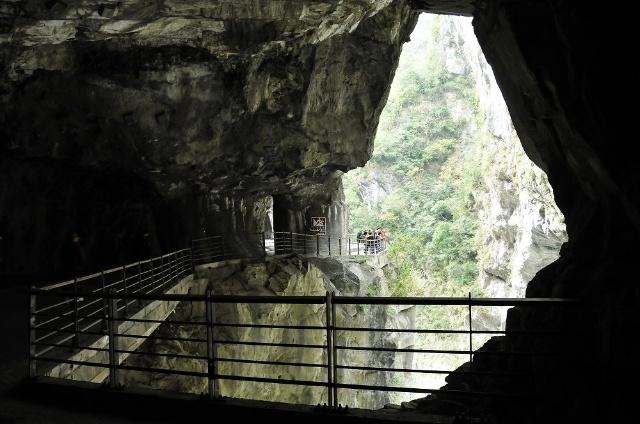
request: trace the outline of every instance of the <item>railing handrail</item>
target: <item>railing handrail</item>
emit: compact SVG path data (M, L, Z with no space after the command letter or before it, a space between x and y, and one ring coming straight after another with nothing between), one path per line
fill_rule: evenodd
M115 387L119 370L128 370L208 378L209 396L213 397L217 394L216 381L224 380L326 387L330 407L338 406L338 389L348 389L416 393L439 393L472 397L523 396L519 394L477 391L470 386L468 390L431 389L401 386L354 384L338 380L337 370L357 370L440 374L445 373L468 375L472 379L474 375L508 376L515 373L480 370L451 370L412 368L395 368L391 366L364 366L336 360L339 351L354 350L374 352L419 353L457 355L468 355L471 362L474 355L556 356L558 352L500 351L488 351L476 352L473 347L473 335L487 334L552 336L565 334L565 331L506 330L474 330L471 319L471 306L562 306L579 304L580 300L572 298L500 298L446 297L362 297L340 296L327 292L325 296L261 296L213 295L211 291L200 295L183 294L102 292L55 291L33 288L29 290L32 300L31 307L30 366L36 376L35 363L39 361L110 369L110 386ZM58 329L36 325L36 316L49 316L36 309L35 296L71 297L86 302L85 298L101 298L109 305L109 312L103 319L108 329L109 349L79 346L75 348L109 352L109 363L45 356L52 348L69 346L64 344L72 335L57 344L43 341L54 334L79 334L105 336L103 332L87 331L88 326L80 330L65 327ZM465 329L440 329L352 327L337 322L336 307L340 305L456 305L468 307L469 319ZM162 323L157 319L146 319L117 314L117 300L206 302L206 320L169 322L173 325L206 326L207 339L130 334L119 331L116 322ZM164 352L139 352L125 348L117 348L117 337L198 342L210 345L267 346L279 348L322 349L327 352L326 363L307 363L285 362L242 357L218 357L214 349L208 348L207 355ZM325 325L304 325L219 322L215 317L213 305L222 303L233 304L249 303L270 304L325 304L326 320ZM351 331L436 333L441 334L467 334L469 338L469 349L400 348L391 346L357 345L345 341L337 343L337 334ZM315 344L287 342L217 338L211 329L219 326L258 328L286 328L327 332L326 343ZM323 368L327 373L327 381L285 379L220 373L216 366L216 362L225 362ZM207 372L121 364L116 358L120 354L144 354L162 357L202 360L208 361ZM35 331L55 331L39 338L35 337ZM39 353L36 347L45 347Z
M333 303L347 305L404 305L427 306L529 306L547 306L559 304L580 304L581 300L574 298L485 298L463 297L406 297L372 296L362 297L333 295ZM33 295L47 295L59 297L81 297L91 299L155 300L162 301L207 301L207 296L203 294L166 294L104 293L73 291L60 291L52 292L46 289L38 288L30 288L27 293ZM279 296L275 295L261 296L227 295L213 295L209 297L213 303L262 303L285 304L325 304L325 296Z
M58 289L64 287L77 284L90 279L98 277L104 274L108 274L137 266L144 265L154 261L166 258L170 256L185 252L191 252L193 248L183 248L161 255L136 261L126 264L98 271L91 274L79 276L62 281L41 286L40 288L46 290ZM300 236L311 239L320 238L324 240L331 239L342 241L348 240L352 242L378 242L383 241L387 244L387 239L378 239L358 238L356 234L308 234L292 232L278 231L273 231L274 239L276 235L296 236ZM247 235L264 236L265 232L238 232L226 234L218 234L192 240L192 244L216 240L222 240L233 235ZM347 256L351 256L352 250L350 245L349 248ZM202 246L197 248L202 251ZM379 253L379 250L374 253Z
M39 289L46 290L50 290L76 284L102 275L111 273L143 264L146 264L159 259L168 257L182 252L186 252L192 250L188 248L184 248L166 254L129 263L129 264L119 266L103 270L101 270L91 274L85 275L55 283L53 283L39 287Z

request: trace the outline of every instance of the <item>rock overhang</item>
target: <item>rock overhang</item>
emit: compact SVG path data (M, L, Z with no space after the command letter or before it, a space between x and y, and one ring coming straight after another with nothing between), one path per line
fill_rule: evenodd
M137 1L114 2L48 1L3 1L5 15L0 48L3 59L2 95L3 151L22 157L46 157L87 168L132 173L153 183L163 197L178 197L187 192L226 192L289 193L297 191L307 197L310 186L335 185L336 171L346 171L367 162L377 122L402 43L412 28L413 10L403 1L378 0L338 1L275 0L267 2L223 0L217 2L183 1L152 3Z

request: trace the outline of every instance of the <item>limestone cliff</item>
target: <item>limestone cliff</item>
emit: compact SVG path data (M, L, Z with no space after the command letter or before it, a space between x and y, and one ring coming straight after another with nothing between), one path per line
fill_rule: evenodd
M327 194L340 183L336 173L365 163L371 152L373 136L403 44L414 24L417 14L405 1L351 0L345 1L273 0L169 1L1 0L0 5L0 226L10 256L5 263L11 273L37 269L46 274L65 269L65 263L45 259L51 249L58 252L71 232L79 232L90 246L108 244L107 234L122 232L125 239L132 239L137 231L155 233L163 250L184 246L189 238L200 234L197 196L217 195L254 202L265 195L292 194L303 204L314 200L328 204ZM102 208L101 202L116 216L112 220L145 221L141 231L122 224L104 234L92 224L89 211ZM87 247L88 267L95 267L99 258L108 263L118 262L108 248L98 252ZM27 244L24 240L39 240L28 246L48 246L45 252L36 247L30 260L11 255ZM57 213L45 214L46 204L57 205L75 218L68 222ZM37 202L21 205L21 192L36 193ZM65 187L62 193L38 184L38 179ZM113 192L110 199L93 198L92 193ZM28 229L19 217L42 224ZM158 227L169 227L176 233L159 235ZM60 228L56 235L43 228ZM110 179L128 182L108 184Z
M475 200L479 216L478 243L479 284L487 297L524 297L527 285L539 270L558 259L561 245L568 240L562 214L556 205L551 187L545 173L526 156L515 130L501 91L478 43L469 18L453 17L441 17L438 38L445 65L449 72L467 76L474 81L474 91L477 97L475 116L470 116L468 133L472 137L471 154L480 158L483 185ZM504 323L506 311L493 324Z
M465 295L469 291L489 297L523 297L528 283L538 271L558 258L561 245L567 240L563 217L555 203L553 193L544 172L529 160L521 146L499 87L476 39L470 18L422 15L411 40L404 48L398 72L399 81L394 81L387 109L383 114L376 142L380 144L367 166L345 176L347 185L356 195L349 196L358 221L364 221L360 215L371 215L405 233L429 232L430 220L461 222L460 217L443 219L432 210L445 207L445 215L451 215L451 206L436 203L444 197L437 188L441 181L450 183L448 189L465 195L463 215L469 223L464 230L476 235L472 246L477 253L470 262L478 271L468 287L463 287L454 295ZM497 328L505 323L505 310L476 316L476 326ZM425 263L426 285L432 285L428 278L439 271L427 265L431 256L443 254L452 259L457 253L443 253L448 248L442 244L420 258ZM460 127L451 140L446 140L437 124ZM407 209L414 201L424 206L422 216L392 209ZM409 197L401 195L413 186L419 187ZM473 188L466 188L464 178L474 179ZM416 91L413 86L430 84L429 89ZM388 219L389 215L402 217L401 223ZM431 111L439 108L445 112L435 117ZM445 278L438 278L436 284L445 285ZM426 237L425 243L432 243L433 238ZM388 153L398 149L402 154ZM440 75L433 83L433 75ZM459 239L451 243L463 244Z
M202 267L199 272L200 276L206 278L216 294L296 296L306 295L323 296L328 290L338 295L364 296L387 291L386 280L378 261L353 260L330 258L306 258L290 256L282 258L271 258L264 262L235 261L223 263L216 267ZM281 325L325 326L325 307L321 305L218 304L215 311L216 320L221 323L241 323ZM313 404L326 402L326 388L219 380L218 385L220 394L231 397L295 403ZM337 325L347 327L408 328L415 325L414 308L338 305L337 310ZM220 343L217 348L218 358L320 364L327 363L323 349L242 345L232 345ZM318 345L326 344L326 333L324 329L307 331L286 329L240 328L219 326L216 330L216 339L223 341L261 342ZM278 365L248 364L220 361L217 368L220 374L299 380L326 381L326 369L318 367L294 367ZM126 372L125 377L126 384L196 393L206 392L206 380L193 377L154 375ZM344 365L400 368L410 366L412 362L411 353L396 354L345 350L338 353L338 363ZM367 332L343 332L338 334L337 343L346 346L359 346L407 348L414 344L413 336ZM340 390L340 402L351 407L379 408L390 400L385 392L372 393L350 390ZM206 361L183 359L163 359L139 356L128 360L128 364L139 364L176 369L206 371ZM165 352L206 355L206 348L201 344L190 342L170 342L161 340L147 342L140 351ZM339 369L338 378L342 383L377 385L391 385L391 376L384 373ZM157 334L184 337L205 337L204 329L196 326L178 326L168 323L161 326ZM202 320L203 308L184 302L169 320Z

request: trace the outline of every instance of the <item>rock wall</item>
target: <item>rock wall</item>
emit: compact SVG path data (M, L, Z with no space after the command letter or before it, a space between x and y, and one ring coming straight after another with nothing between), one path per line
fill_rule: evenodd
M558 259L561 246L568 239L564 222L564 217L556 205L552 190L545 173L526 156L514 127L501 91L479 45L469 18L455 17L443 17L439 20L438 33L438 46L442 51L443 62L449 72L466 76L474 82L474 91L477 101L476 110L470 110L468 105L450 105L459 115L466 115L469 125L466 131L469 154L479 158L483 183L482 192L475 194L475 206L479 214L478 245L478 264L479 268L478 283L486 297L524 297L527 285L541 269ZM506 318L506 308L493 308L493 312L479 309L475 321L479 328L503 326Z
M629 336L640 324L634 311L640 302L640 295L630 276L636 274L634 252L640 240L637 188L638 174L633 147L624 141L629 119L617 96L627 91L630 76L624 53L629 49L631 23L628 15L608 8L595 8L574 2L501 1L485 2L475 13L474 29L488 62L492 66L525 152L548 175L556 202L564 215L569 241L563 245L558 260L537 273L526 289L527 297L573 297L581 300L581 309L572 311L559 307L511 309L507 317L507 336L492 338L481 350L489 352L502 352L502 360L491 354L475 354L475 370L510 370L531 373L532 379L476 377L471 384L474 389L512 393L529 390L537 396L517 401L493 400L477 401L478 410L490 411L502 422L548 423L573 422L621 422L633 403L633 394L611 390L639 377L640 371L635 364L633 343ZM527 340L509 330L550 329L568 331L563 337ZM553 359L522 360L510 352L542 352L546 350L561 353ZM450 388L468 388L468 380L450 375L447 380ZM427 411L443 407L427 402Z
M386 280L380 266L375 262L330 258L305 258L293 255L260 262L234 261L199 268L199 276L207 278L215 294L289 296L324 296L328 290L338 295L364 296L387 291ZM217 304L215 308L216 321L223 323L248 323L257 324L325 326L325 312L324 305ZM232 397L305 404L327 403L325 388L220 380L218 384L219 394ZM415 324L414 308L337 305L337 326L408 328ZM326 364L324 349L244 346L220 344L217 348L217 357L270 361ZM255 329L224 327L217 327L216 338L225 341L254 341L319 345L326 344L326 330ZM278 365L242 364L220 361L217 366L220 374L301 380L326 381L326 369L314 367L291 367ZM125 384L199 393L206 392L206 380L193 377L151 375L128 371L125 378ZM339 345L406 348L414 345L413 335L363 332L343 332L338 334L337 341ZM345 365L381 367L408 367L412 362L412 355L356 351L339 351L338 362ZM381 392L374 393L340 389L339 402L350 407L379 408L390 401L387 393ZM338 379L344 383L375 385L392 385L391 376L384 373L353 370L339 370ZM206 363L202 361L177 359L165 360L141 356L128 360L128 364L140 364L178 369L205 371ZM187 342L148 341L140 350L206 355L204 345ZM202 328L165 324L157 331L159 335L169 334L182 337L205 336ZM184 303L169 320L202 320L203 310Z
M403 44L417 17L405 1L247 1L223 0L210 5L195 1L148 2L137 0L119 2L2 0L0 34L0 151L22 168L29 161L45 161L54 165L37 171L62 190L79 191L83 183L60 174L72 168L108 181L113 175L124 175L130 181L98 188L100 192L111 190L117 203L127 204L126 188L147 190L149 197L177 203L195 205L199 196L219 195L234 198L236 203L247 197L292 193L308 202L324 200L324 192L336 186L336 172L363 164L368 158L379 115ZM63 244L61 236L41 232L66 225L64 217L48 216L42 227L18 228L20 214L36 215L40 212L18 206L30 187L26 182L3 184L3 197L15 199L2 205L0 223L12 233L20 231L29 239ZM155 238L169 226L189 238L198 235L198 221L185 206L182 215L172 216L169 222L193 221L196 225L169 224L156 231ZM64 209L78 221L90 221L85 209L101 208L89 197L81 201L79 195L68 199ZM55 272L43 257L27 257L27 267L16 267L12 258L4 261L5 272L19 273L38 268L45 274ZM88 225L83 228L83 237L104 245L110 242L100 229ZM8 252L24 249L12 234L3 238ZM39 193L40 202L56 202L57 193ZM166 246L181 245L182 236L174 236L171 229ZM148 199L141 196L135 200L150 207ZM136 236L125 227L126 237Z

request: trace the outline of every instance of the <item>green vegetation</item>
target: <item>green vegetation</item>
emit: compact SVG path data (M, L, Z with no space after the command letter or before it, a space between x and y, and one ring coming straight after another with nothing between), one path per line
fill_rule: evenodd
M481 183L479 163L465 152L464 130L475 113L474 83L468 76L451 73L447 71L435 46L438 25L437 18L430 36L415 50L404 51L388 100L381 117L372 158L367 165L346 175L344 179L345 190L351 213L350 222L352 232L381 225L387 229L391 243L389 255L396 269L391 281L390 293L394 296L454 296L465 295L470 291L477 295L475 284L477 273L475 237L478 223L474 202L474 195ZM390 187L385 194L375 199L368 199L366 187L374 180L378 185ZM452 105L460 105L468 111L465 117L454 117L451 111Z
M366 166L350 172L343 179L346 197L350 210L351 232L384 226L390 242L388 253L392 266L384 269L391 296L467 296L470 291L473 296L483 295L477 285L478 269L477 235L479 223L477 194L484 192L483 179L484 164L470 129L477 127L478 103L475 93L475 83L469 76L448 72L442 60L443 54L438 45L439 18L430 16L431 31L420 28L414 34L425 34L424 39L405 46L386 106L381 115L372 158ZM466 329L467 308L433 306L416 309L417 328L446 329ZM435 349L464 349L468 339L446 334L422 334L416 338L416 347ZM440 375L414 376L392 375L392 382L397 386L410 385L437 388L443 383ZM416 358L418 368L455 369L465 358L451 356L425 357ZM394 401L408 400L411 396L399 395Z

